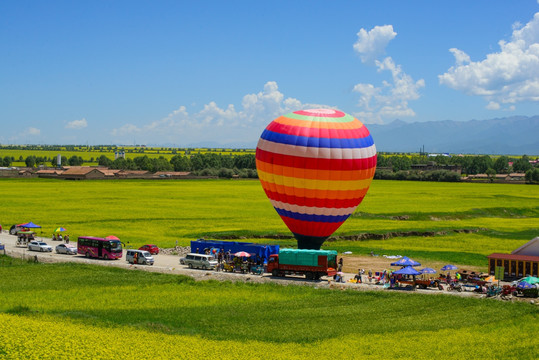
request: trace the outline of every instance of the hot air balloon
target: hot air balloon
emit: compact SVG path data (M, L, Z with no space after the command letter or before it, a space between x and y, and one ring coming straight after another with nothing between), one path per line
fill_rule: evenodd
M256 148L256 166L262 187L277 212L294 235L298 242L298 248L309 249L319 249L323 242L336 231L355 210L366 194L375 172L377 158L375 145L367 128L358 120L352 116L338 110L328 109L311 109L296 111L279 117L271 122L262 133Z

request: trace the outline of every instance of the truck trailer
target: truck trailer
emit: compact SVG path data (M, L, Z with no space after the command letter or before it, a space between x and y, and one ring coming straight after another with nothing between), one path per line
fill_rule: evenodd
M328 276L333 277L336 273L337 251L331 250L288 249L280 249L278 254L270 255L267 267L267 271L276 277L283 277L287 275L295 275L304 276L309 280L318 280L323 276Z

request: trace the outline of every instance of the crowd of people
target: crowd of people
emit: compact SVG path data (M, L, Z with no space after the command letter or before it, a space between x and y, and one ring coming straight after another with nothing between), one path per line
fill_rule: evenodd
M55 241L64 241L66 244L69 243L70 239L68 234L66 234L63 238L62 234L58 233L60 234L53 233L52 236L52 240Z

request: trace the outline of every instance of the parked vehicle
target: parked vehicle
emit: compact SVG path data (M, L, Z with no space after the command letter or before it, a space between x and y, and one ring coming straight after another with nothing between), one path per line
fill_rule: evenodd
M21 226L21 224L17 225L12 225L9 231L9 234L13 235L17 235L18 232L25 229Z
M159 249L156 245L150 244L146 244L148 245L144 245L138 249L140 250L147 251L151 254L159 254Z
M415 280L415 284L418 288L425 289L429 287L438 288L439 290L443 290L443 288L438 279L431 280L417 279Z
M61 254L76 255L77 253L77 247L71 244L60 244L55 247L55 249L56 253Z
M130 249L126 251L126 261L130 263L131 264L136 264L153 265L154 263L154 259L150 252L143 250L136 250Z
M330 276L332 277L336 275L336 263L337 251L331 250L286 249L280 249L279 254L271 255L267 267L267 271L276 277L278 276L283 277L287 275L304 275L309 280L317 280L324 276Z
M190 268L210 269L214 269L218 263L213 256L204 254L189 253L185 257L180 259L180 264L186 265Z
M78 240L77 250L78 254L84 255L88 258L117 259L121 258L123 253L122 246L120 240L115 240L102 238L92 237L79 237Z
M38 251L45 252L43 251L52 252L52 247L47 244L48 243L37 241L31 241L28 245L28 250L33 251Z

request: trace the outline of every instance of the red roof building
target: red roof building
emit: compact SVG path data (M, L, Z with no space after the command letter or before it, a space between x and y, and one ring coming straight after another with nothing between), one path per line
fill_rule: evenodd
M504 266L504 279L516 279L528 276L539 276L539 237L536 237L514 251L511 254L495 253L488 255L489 263L489 274L494 275L496 267Z

